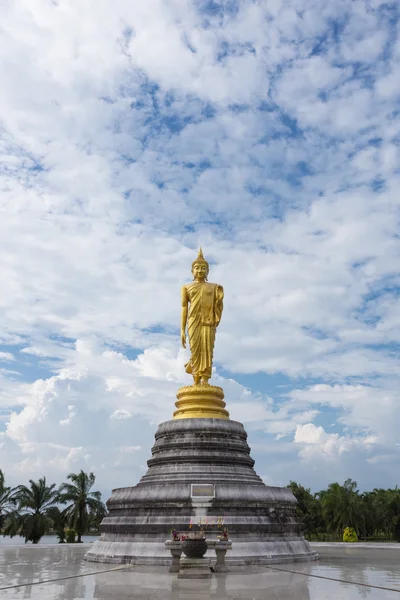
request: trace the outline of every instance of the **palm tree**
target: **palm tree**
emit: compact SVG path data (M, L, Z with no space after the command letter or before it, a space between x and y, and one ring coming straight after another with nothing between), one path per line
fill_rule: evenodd
M320 493L320 497L323 515L329 530L334 531L341 536L345 527L349 526L354 528L359 535L362 529L363 521L363 505L357 487L357 483L348 478L342 486L337 482L329 485L327 490Z
M29 479L30 487L21 485L16 488L14 497L18 504L19 513L17 517L8 523L5 528L5 533L12 536L18 534L25 538L25 543L31 540L33 544L37 544L43 535L48 532L52 524L51 514L57 501L57 491L55 490L56 484L46 485L46 478L42 477L36 482Z
M104 516L106 513L105 505L101 502L101 493L98 491L94 492L90 491L95 482L95 477L93 473L88 474L81 470L78 474L70 473L67 478L72 483L63 483L59 489L58 499L60 503L67 503L68 505L63 512L66 516L68 523L76 530L78 537L77 542L81 543L83 534L88 530L89 520L89 513Z
M2 470L0 468L0 530L3 528L5 520L8 518L11 518L16 515L16 502L14 497L16 488L11 488L5 485L5 478Z

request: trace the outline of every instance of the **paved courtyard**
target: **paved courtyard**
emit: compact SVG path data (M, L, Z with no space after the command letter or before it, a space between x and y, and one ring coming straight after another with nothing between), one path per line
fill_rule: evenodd
M338 544L313 544L320 557L318 563L277 565L269 567L244 568L225 574L216 574L209 580L178 580L176 575L169 574L167 567L142 567L123 565L119 566L95 563L87 563L81 560L89 545L4 546L0 544L0 598L50 600L105 599L114 600L136 599L147 600L207 600L211 599L232 600L332 600L337 599L354 600L364 598L371 600L400 600L400 544L361 545L353 546Z

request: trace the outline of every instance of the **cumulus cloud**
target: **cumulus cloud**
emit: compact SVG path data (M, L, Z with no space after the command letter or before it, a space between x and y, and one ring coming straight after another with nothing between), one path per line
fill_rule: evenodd
M346 452L350 452L355 447L367 448L376 442L376 438L372 436L367 437L361 440L351 438L337 434L328 434L322 426L316 426L312 423L308 423L303 425L298 425L294 437L294 443L301 445L299 456L305 460L309 461L313 461L322 454L324 459L331 461L335 460L341 455Z
M10 479L14 481L29 474L37 476L44 470L58 480L63 472L72 470L78 466L97 471L104 490L117 485L129 485L142 474L149 455L153 434L158 423L172 418L177 388L191 381L184 371L184 353L160 347L148 349L132 361L121 353L110 350L95 339L80 339L70 353L67 366L63 367L58 374L43 380L37 380L31 384L21 383L15 390L20 407L8 416L5 429L0 438L4 450L2 468L12 471ZM215 383L223 386L232 418L240 419L251 429L261 429L273 433L294 431L293 421L305 421L318 411L303 413L301 408L291 408L292 425L286 418L289 410L276 408L271 400L250 391L231 379L225 379L215 373ZM50 452L51 460L45 461Z

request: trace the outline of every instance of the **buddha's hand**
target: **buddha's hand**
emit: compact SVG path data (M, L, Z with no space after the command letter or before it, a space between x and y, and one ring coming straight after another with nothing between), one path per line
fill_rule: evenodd
M185 331L181 331L181 341L183 348L186 348L186 336Z

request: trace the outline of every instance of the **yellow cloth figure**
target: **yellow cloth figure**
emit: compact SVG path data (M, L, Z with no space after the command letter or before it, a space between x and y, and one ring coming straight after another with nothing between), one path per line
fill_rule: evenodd
M182 306L181 335L182 344L186 349L186 326L188 331L191 354L190 360L185 366L186 372L192 374L195 385L208 383L212 373L212 364L216 330L220 322L223 309L223 298L224 294L222 286L207 282L209 267L208 262L204 259L201 247L198 256L192 265L193 283L183 285L181 293Z

